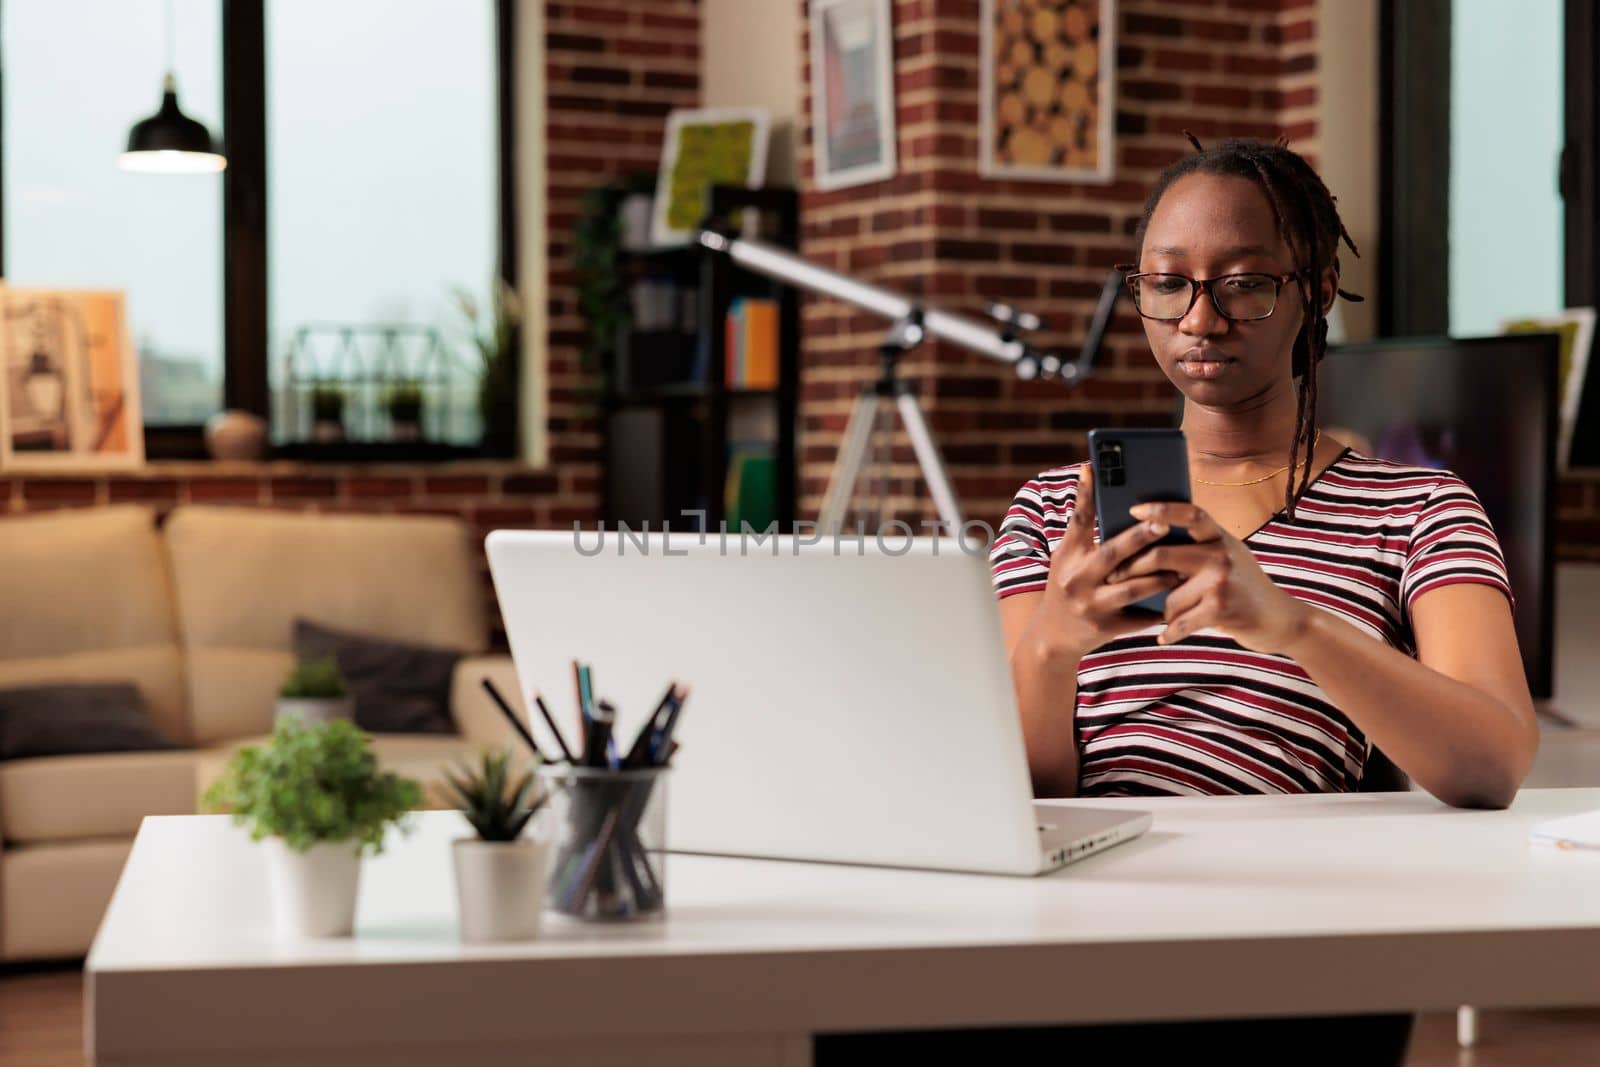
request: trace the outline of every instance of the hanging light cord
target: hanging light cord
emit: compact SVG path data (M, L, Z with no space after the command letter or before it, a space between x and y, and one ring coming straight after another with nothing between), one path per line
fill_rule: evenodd
M175 80L175 46L174 5L173 0L165 0L165 32L166 72L169 79Z

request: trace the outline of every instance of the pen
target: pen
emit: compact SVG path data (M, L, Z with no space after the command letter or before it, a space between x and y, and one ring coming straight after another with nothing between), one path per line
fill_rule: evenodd
M688 687L675 687L672 703L667 712L667 718L662 727L658 730L650 750L650 765L655 766L663 765L670 756L670 748L672 736L677 724L682 707L688 695Z
M539 692L535 690L532 694L532 698L540 713L556 740L566 761L570 764L576 761L553 717L543 701Z
M655 709L641 728L634 742L623 761L623 767L634 768L645 765L655 731L659 728L659 720L664 710L668 707L676 688L676 683L670 683Z
M481 684L501 712L535 756L541 763L545 761L545 757L530 733L507 703L489 678L486 676L481 679Z

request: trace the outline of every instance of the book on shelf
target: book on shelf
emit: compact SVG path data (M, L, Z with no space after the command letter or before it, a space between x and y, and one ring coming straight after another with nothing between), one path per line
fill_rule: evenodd
M776 389L778 380L778 302L767 298L739 297L731 303L725 319L725 382L729 389L739 390Z
M766 530L777 519L777 483L776 460L773 447L769 442L730 442L724 498L725 521L729 530L740 530L743 522L755 530Z

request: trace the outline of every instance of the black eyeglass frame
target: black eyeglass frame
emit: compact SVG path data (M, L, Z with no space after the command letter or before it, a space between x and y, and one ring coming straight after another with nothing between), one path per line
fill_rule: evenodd
M1262 272L1237 272L1202 280L1171 272L1139 272L1127 274L1124 280L1136 311L1142 318L1163 322L1178 322L1187 316L1193 309L1203 289L1218 315L1230 322L1244 322L1263 321L1275 313L1278 299L1285 284L1306 275L1305 269L1279 275ZM1235 317L1224 311L1217 300L1213 287L1218 283L1238 278L1260 278L1272 282L1274 286L1272 306L1262 315L1246 318ZM1180 279L1187 282L1192 290L1190 300L1181 314L1169 317L1147 314L1140 305L1137 282L1140 278L1163 277Z

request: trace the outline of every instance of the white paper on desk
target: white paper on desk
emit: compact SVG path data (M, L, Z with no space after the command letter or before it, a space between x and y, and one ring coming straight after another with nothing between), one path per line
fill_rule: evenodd
M1566 848L1600 849L1600 810L1545 822L1531 827L1531 838L1536 842Z

